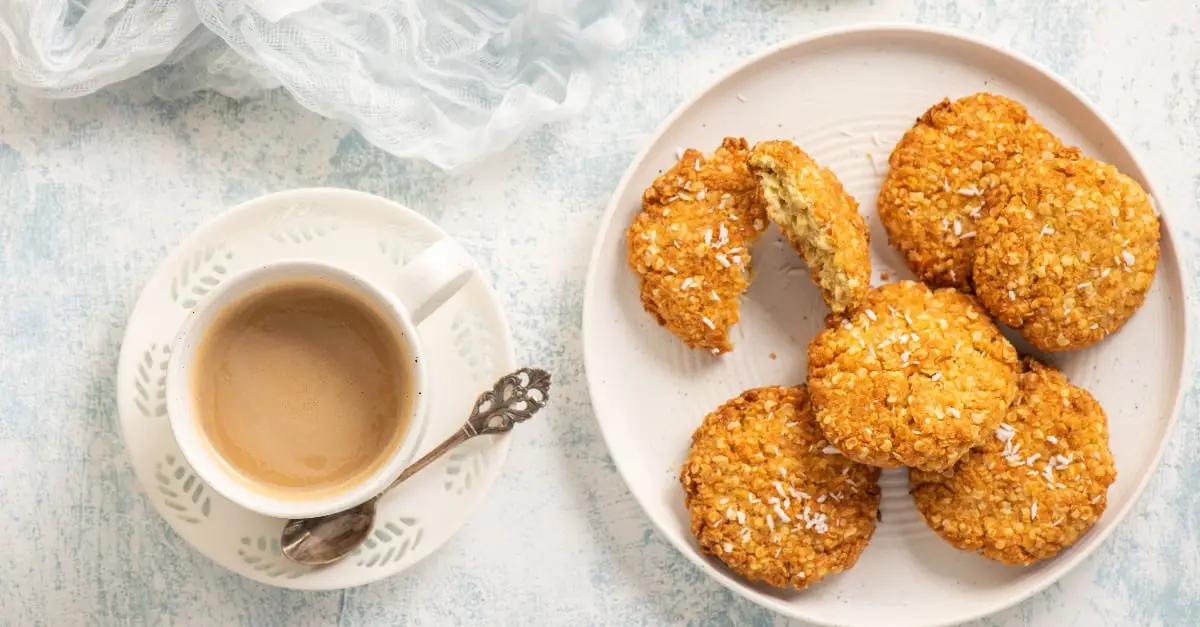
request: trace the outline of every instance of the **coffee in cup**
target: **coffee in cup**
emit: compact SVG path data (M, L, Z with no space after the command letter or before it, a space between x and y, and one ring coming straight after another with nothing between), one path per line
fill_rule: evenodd
M382 492L415 457L425 429L428 392L424 353L416 328L472 278L475 266L465 251L452 240L439 240L387 278L369 277L323 260L285 259L243 270L224 280L196 306L173 342L167 376L167 408L172 430L182 453L196 474L227 499L251 511L277 518L309 518L351 508Z
M333 282L302 277L265 286L233 302L218 315L200 339L190 377L194 412L209 445L236 476L260 490L285 498L310 497L360 482L381 466L406 433L413 402L412 358L404 341L375 305Z

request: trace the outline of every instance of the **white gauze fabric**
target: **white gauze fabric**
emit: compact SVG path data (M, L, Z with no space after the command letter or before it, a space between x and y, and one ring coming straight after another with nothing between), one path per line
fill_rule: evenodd
M602 62L631 39L639 24L645 0L0 0L0 67L8 69L16 83L48 98L78 97L154 68L155 93L171 99L200 90L214 90L235 98L248 97L281 86L309 110L350 123L370 141L396 155L423 159L450 170L504 148L533 127L571 117L583 110L599 79Z

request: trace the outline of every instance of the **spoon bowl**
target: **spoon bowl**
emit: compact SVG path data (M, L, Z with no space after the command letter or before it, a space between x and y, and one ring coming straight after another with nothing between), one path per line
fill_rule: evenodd
M366 540L374 527L377 497L350 509L323 517L289 520L282 533L282 551L292 561L303 564L316 566L329 564L339 560L347 554L341 548L347 546L356 547Z

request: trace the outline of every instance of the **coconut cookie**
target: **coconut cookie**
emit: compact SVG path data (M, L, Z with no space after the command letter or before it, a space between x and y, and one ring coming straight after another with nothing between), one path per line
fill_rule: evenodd
M756 144L749 157L750 167L761 179L769 216L808 265L812 279L821 290L825 301L835 313L840 313L860 302L870 287L870 271L869 236L865 221L858 211L858 204L829 169L819 165L808 155L789 141L768 141Z
M1098 402L1086 391L1070 384L1061 371L1027 358L1016 401L1006 417L986 440L949 471L938 473L911 471L910 482L915 505L932 529L958 549L977 551L988 558L1005 563L1026 565L1053 556L1074 543L1093 526L1105 510L1108 487L1115 481L1116 471L1108 444L1107 417Z
M834 451L815 424L805 387L762 387L747 391L711 412L694 434L681 479L692 530L702 551L720 559L732 570L745 578L779 587L805 588L853 566L874 533L881 493L877 483L881 471L854 462Z
M908 281L874 288L861 305L842 317L831 317L826 328L811 343L808 350L808 383L817 422L828 439L845 455L862 463L885 468L905 466L931 470L947 469L981 441L1002 420L1015 393L1017 373L1017 352L974 299L949 287L934 291L919 283Z
M687 150L676 165L656 179L643 195L642 208L627 230L627 253L629 266L639 277L642 306L655 320L689 346L719 354L733 350L728 331L739 321L740 298L748 286L751 265L749 247L767 226L765 204L758 180L747 167L748 144L743 138L726 138L710 158L695 150Z

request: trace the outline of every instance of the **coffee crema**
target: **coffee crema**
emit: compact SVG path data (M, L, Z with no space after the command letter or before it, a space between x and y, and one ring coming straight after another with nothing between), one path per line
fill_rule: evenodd
M205 437L218 456L254 489L276 498L308 498L349 488L375 472L399 446L406 431L413 403L412 361L398 332L393 330L380 311L347 289L318 279L300 279L269 286L242 298L220 313L198 345L191 375L192 403Z

